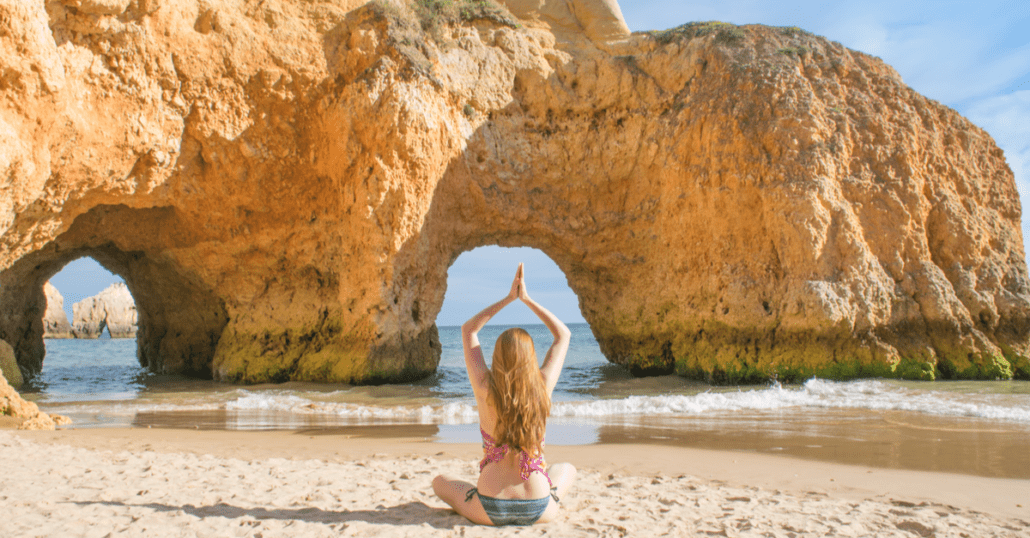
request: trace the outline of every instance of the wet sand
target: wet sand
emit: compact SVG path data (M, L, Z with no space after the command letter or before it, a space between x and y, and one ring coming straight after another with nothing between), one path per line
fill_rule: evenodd
M808 410L805 414L745 413L683 417L636 418L622 423L613 420L599 423L553 419L548 424L548 446L579 445L653 445L776 455L833 463L903 470L937 471L1000 478L1030 479L1030 429L1025 424L888 411L846 410ZM325 426L316 417L290 415L291 422L279 422L279 428L359 437L392 438L412 437L445 443L479 443L478 431L474 425L387 425ZM135 427L214 430L232 430L245 425L261 424L268 418L252 413L213 410L186 412L140 412L132 420Z
M135 428L66 429L53 432L0 431L0 456L7 465L0 487L0 507L9 518L4 527L16 536L172 535L181 536L447 536L459 533L469 536L557 535L562 536L682 535L769 536L1030 536L1030 480L837 464L769 454L621 442L547 447L549 462L570 461L581 469L576 485L561 505L565 508L560 520L528 529L475 527L453 513L431 494L430 480L442 471L475 479L480 449L475 443L440 443L427 438L427 426L402 427L250 432L189 429Z
M766 415L738 416L731 421L708 418L663 419L623 425L606 425L599 428L598 443L644 443L718 450L744 451L793 457L799 459L902 470L913 470L968 474L986 477L1030 479L1030 431L1025 424L947 417L936 417L913 413L849 410L810 413L804 417L793 416L788 420L776 420Z

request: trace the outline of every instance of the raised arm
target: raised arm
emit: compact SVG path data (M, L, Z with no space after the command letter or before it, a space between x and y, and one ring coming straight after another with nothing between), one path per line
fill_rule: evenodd
M488 387L489 370L486 366L478 336L479 330L499 311L519 297L519 287L523 272L522 264L520 264L508 295L501 300L489 306L474 316L462 325L462 339L465 361L469 378L474 392L478 400L485 397Z
M518 284L518 297L540 318L550 331L554 339L552 344L547 353L541 369L549 395L553 392L561 372L570 343L571 333L565 324L560 321L555 315L529 297L524 280L524 274L521 263L517 276Z

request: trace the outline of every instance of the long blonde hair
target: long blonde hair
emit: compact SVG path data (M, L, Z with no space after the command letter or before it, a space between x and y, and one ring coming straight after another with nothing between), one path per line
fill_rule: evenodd
M493 352L487 401L498 414L494 437L498 446L505 444L515 450L522 450L531 456L540 456L551 404L542 373L539 368L533 342L529 334L521 328L513 328L505 331L498 338Z

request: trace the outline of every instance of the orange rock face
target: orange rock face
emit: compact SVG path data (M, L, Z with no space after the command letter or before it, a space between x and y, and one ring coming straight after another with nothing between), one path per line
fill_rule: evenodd
M161 0L0 0L0 320L0 337L13 345L22 368L37 372L42 364L43 283L69 261L87 254L125 279L139 310L139 360L153 369L239 382L298 380L365 382L412 379L433 372L441 354L434 320L444 298L447 267L464 251L488 244L539 247L563 269L607 358L641 373L670 372L717 381L869 376L993 378L1030 375L1030 292L1020 230L1021 211L1012 174L992 138L953 111L912 91L881 61L795 29L705 24L627 37L613 1L511 2L522 21L500 8L483 8L452 20L419 19L407 6L393 2Z

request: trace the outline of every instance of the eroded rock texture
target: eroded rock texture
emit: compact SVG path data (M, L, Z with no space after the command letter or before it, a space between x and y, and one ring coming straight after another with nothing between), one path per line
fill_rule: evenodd
M914 92L882 61L794 29L706 24L627 37L614 1L510 2L523 21L500 9L477 7L452 20L416 19L408 7L395 2L250 0L0 0L0 175L0 337L14 343L21 366L31 373L42 365L43 283L67 262L87 254L125 279L139 309L139 360L153 369L249 383L293 379L363 382L414 378L435 370L440 351L434 319L444 298L447 268L462 251L489 244L542 248L562 269L608 359L639 372L669 372L721 381L818 376L1003 377L1028 374L1030 294L1020 229L1021 210L1011 172L990 136L949 109Z
M71 338L76 337L73 333L64 308L64 298L57 289L47 281L44 285L44 292L46 303L46 309L43 320L44 338L54 338L58 339Z
M135 338L137 331L137 310L131 294L125 284L116 282L97 295L83 300L73 305L74 336L78 338L98 338L106 328L112 338Z
M18 366L13 348L5 341L0 340L0 374L4 377L6 382L15 389L20 388L23 382L23 378L19 367Z

